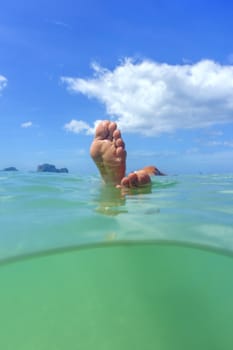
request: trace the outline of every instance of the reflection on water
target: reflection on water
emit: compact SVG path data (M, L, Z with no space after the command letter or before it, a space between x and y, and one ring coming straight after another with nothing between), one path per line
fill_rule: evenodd
M140 188L123 188L121 189L106 185L102 185L97 195L95 200L97 204L96 212L109 216L113 216L124 213L128 213L127 207L125 207L126 202L128 196L138 196L152 193L152 186L150 185L144 186Z
M124 194L122 194L121 190L117 188L110 186L106 186L102 185L100 189L95 198L94 199L96 203L97 207L95 208L96 212L106 215L110 216L114 216L119 214L122 213L126 213L128 212L125 206L126 199Z

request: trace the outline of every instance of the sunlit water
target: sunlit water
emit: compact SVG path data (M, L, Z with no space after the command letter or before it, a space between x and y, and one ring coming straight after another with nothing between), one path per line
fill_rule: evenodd
M0 349L8 350L112 349L154 349L162 350L199 349L224 350L233 348L233 258L233 175L226 175L154 177L152 191L139 191L135 193L122 193L118 190L103 187L98 177L83 178L69 174L7 173L1 172L0 177L0 311Z

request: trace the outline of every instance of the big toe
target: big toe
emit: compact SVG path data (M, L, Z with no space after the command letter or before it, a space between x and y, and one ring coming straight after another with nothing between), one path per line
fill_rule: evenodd
M107 139L109 136L110 131L109 130L109 126L110 122L108 121L101 121L97 126L95 132L95 138L100 139Z

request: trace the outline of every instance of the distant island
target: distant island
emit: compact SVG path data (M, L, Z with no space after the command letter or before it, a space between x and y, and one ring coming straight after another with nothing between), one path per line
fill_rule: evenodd
M3 171L18 171L18 169L14 167L6 167L8 168L4 168Z
M44 172L61 173L67 173L69 172L67 168L65 168L57 169L55 165L44 163L46 164L39 165L37 168L37 172Z

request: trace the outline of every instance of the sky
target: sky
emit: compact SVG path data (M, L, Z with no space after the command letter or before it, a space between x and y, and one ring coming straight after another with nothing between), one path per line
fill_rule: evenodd
M2 0L0 15L0 169L12 166L24 171L36 170L39 164L50 163L78 174L92 174L98 173L88 153L96 124L99 120L109 119L117 122L127 147L127 171L135 170L143 166L153 164L166 174L233 173L233 3L228 0L146 0L142 1L120 0L116 1L106 0L39 0L35 1L27 0Z

